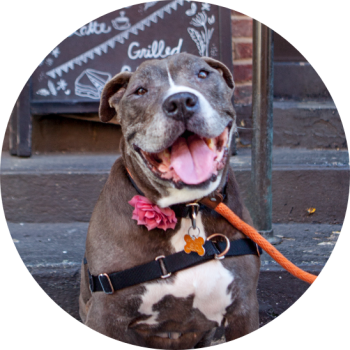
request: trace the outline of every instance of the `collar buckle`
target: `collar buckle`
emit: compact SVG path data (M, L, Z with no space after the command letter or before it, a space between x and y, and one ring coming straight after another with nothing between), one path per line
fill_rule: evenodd
M163 274L163 275L159 276L163 279L165 279L171 276L172 273L167 271L163 260L160 260L166 258L164 257L166 256L162 255L157 257L156 256L155 261L159 261L160 268Z
M114 293L114 289L112 283L108 274L106 273L100 273L102 274L98 275L98 278L103 290L106 294L112 294Z

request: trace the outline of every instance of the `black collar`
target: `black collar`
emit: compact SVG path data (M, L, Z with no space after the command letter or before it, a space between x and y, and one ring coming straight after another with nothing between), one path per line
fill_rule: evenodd
M189 203L180 203L170 206L170 208L175 212L175 216L184 218L189 217L191 208L187 205ZM138 187L128 171L126 171L128 177L134 188L135 188L139 195L144 196L145 196L143 192ZM225 183L221 190L218 191L222 196L224 200L226 196L226 190L228 179L228 174L227 174ZM207 207L201 203L197 203L199 204L199 211L200 211Z

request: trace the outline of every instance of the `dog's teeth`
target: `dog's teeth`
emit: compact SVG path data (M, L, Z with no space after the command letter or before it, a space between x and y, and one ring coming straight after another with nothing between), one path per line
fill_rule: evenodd
M165 163L170 163L171 157L171 155L168 149L165 149L165 150L161 152L158 154L157 155L161 160L167 162Z
M206 143L209 149L214 150L215 144L214 145L214 141L213 139L209 139L205 138L204 140Z

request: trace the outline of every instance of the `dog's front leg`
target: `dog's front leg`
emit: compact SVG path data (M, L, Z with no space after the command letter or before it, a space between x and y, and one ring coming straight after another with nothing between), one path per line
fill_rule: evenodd
M196 344L195 348L201 348L208 347L210 346L214 336L217 329L218 328L213 328L213 329L207 332L200 341L200 342Z
M259 330L259 307L257 301L247 310L247 305L242 305L234 310L232 314L227 317L227 326L225 327L225 331L226 343L242 338L246 336Z
M237 275L236 282L237 283L232 292L233 300L232 304L226 309L227 312L225 316L225 334L227 343L241 338L259 330L259 305L256 293L256 289L257 277L254 282L249 285L242 286L240 282L241 278ZM249 257L251 260L259 258L255 256L251 255Z

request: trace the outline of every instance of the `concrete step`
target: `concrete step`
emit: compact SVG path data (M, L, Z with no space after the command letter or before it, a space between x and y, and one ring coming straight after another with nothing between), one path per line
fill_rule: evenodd
M275 100L273 112L273 142L274 146L283 147L317 149L321 148L326 149L346 149L347 146L345 134L340 117L335 105L332 101L310 101ZM251 106L237 106L237 121L239 137L238 142L238 146L246 146L251 144L252 131Z
M88 222L95 204L113 163L119 155L115 154L109 155L63 155L59 154L43 155L35 155L28 159L13 157L3 152L1 166L2 197L4 209L7 220L14 222ZM348 151L293 149L275 148L273 152L273 173L272 177L273 205L273 222L295 222L342 223L344 218L348 200L349 178ZM254 196L249 193L251 172L250 159L250 149L241 149L237 156L231 157L230 163L235 172L244 199L249 208L249 200L254 200ZM307 213L310 207L317 209L313 214Z
M88 224L80 222L47 224L29 223L13 223L9 222L8 226L16 247L23 261L35 280L56 303L75 318L79 319L78 310L78 303L80 272L80 266L83 258L85 247L85 240ZM312 224L273 224L274 233L282 238L282 243L275 247L295 264L305 270L318 275L326 263L335 245L342 225ZM297 279L284 270L264 252L261 256L261 271L258 289L258 294L260 309L260 322L261 326L275 318L291 306L308 288L308 284Z
M320 102L310 101L297 102L293 101L276 101L274 104L274 145L281 147L302 147L314 149L323 148L329 149L346 148L347 146L344 129L338 112L333 102L329 101Z
M330 98L330 94L319 75L308 62L274 62L274 96L280 98L280 97L297 99L314 98Z

